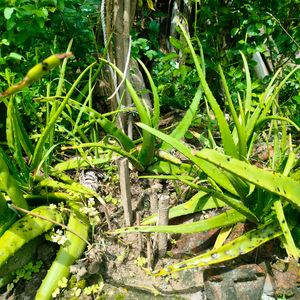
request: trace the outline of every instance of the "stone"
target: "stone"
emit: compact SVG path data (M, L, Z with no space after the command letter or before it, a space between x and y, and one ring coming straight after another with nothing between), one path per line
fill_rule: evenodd
M204 271L204 286L206 294L207 300L241 300L239 299L248 300L260 300L262 296L266 274L257 264L251 264L249 265L243 265L231 267L219 267L208 269Z

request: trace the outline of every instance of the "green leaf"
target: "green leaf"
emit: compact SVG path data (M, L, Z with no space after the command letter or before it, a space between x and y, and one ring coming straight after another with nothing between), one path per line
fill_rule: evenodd
M183 45L181 41L171 36L170 35L169 41L170 39L170 42L175 48L179 50L183 48L184 45Z
M283 234L277 222L269 224L265 225L255 230L250 231L236 239L217 249L209 251L203 254L198 256L167 267L163 269L153 272L152 275L158 276L162 276L166 275L183 270L191 268L203 267L209 265L220 263L226 261L231 260L239 256L252 251L259 246Z
M225 170L230 173L234 174L243 179L284 198L294 205L299 209L300 207L300 187L299 183L288 177L281 174L268 171L249 164L245 162L238 160L226 155L210 149L204 149L199 152L197 152L197 156L205 161L208 161L219 167L221 169Z
M6 20L9 20L15 9L12 7L6 7L4 10L4 16Z
M137 125L148 131L152 134L163 140L165 142L169 144L193 162L217 183L224 188L234 195L238 195L238 194L228 178L227 178L226 174L222 172L216 167L210 163L203 160L198 159L195 155L193 155L190 149L182 143L176 139L161 132L146 125L141 123L137 123Z
M224 202L223 202L216 198L208 195L206 192L200 191L194 195L191 199L184 203L171 208L169 211L169 219L170 219L181 216L209 209L223 207L225 206ZM144 219L142 223L142 225L149 225L157 222L157 214L156 214Z
M198 57L196 54L190 38L188 34L182 24L178 22L178 26L179 26L185 38L191 53L203 90L206 96L207 100L213 111L216 118L222 139L224 149L225 153L234 157L238 157L238 150L233 140L229 126L223 113L216 99L213 95L211 90L205 78L204 73L202 68Z
M293 98L299 105L300 103L300 96L294 96Z
M18 60L25 60L25 58L21 55L17 53L13 52L12 52L7 56L10 58L12 58Z
M150 126L152 126L152 120L151 115L148 108L140 98L132 85L129 80L125 79L126 87L130 95L139 115L141 122ZM146 166L151 163L154 155L155 145L155 141L153 137L147 131L143 130L143 140L142 147L139 153L138 157L142 165ZM124 76L123 72L113 64L103 59L99 59L109 64L123 80Z
M35 149L34 152L31 164L31 170L35 170L38 166L42 158L45 144L50 134L58 119L61 115L71 96L79 83L87 71L92 68L95 63L93 63L87 67L78 77L72 86L69 90L68 94L66 95L54 114L51 118L46 127L41 134Z
M231 37L233 37L239 32L239 28L235 27L236 28L232 28L230 32L231 33Z
M150 84L153 97L153 103L154 107L153 112L152 123L153 127L157 127L159 122L160 116L160 101L158 93L157 88L150 73L147 68L141 60L138 60L139 63L142 67L147 76L148 80Z
M229 226L237 223L246 221L246 219L243 215L239 213L234 210L229 210L216 216L196 222L179 225L155 226L138 226L121 228L116 230L111 233L115 234L135 232L153 232L174 233L183 233L181 234L201 232L213 229L218 228Z
M189 108L185 114L183 118L177 126L172 132L170 135L172 137L179 140L182 139L188 130L193 120L193 119L197 112L200 101L201 100L203 91L202 92L202 87L200 86L197 91ZM165 141L161 147L161 149L166 151L170 149L170 145L168 145Z

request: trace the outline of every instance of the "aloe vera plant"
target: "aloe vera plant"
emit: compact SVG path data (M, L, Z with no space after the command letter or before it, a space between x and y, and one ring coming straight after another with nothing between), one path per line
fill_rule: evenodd
M185 156L190 162L184 164L179 161L168 161L166 167L161 161L147 168L158 175L146 177L174 180L178 180L197 190L197 194L187 202L171 208L169 212L169 218L204 210L207 199L216 199L226 207L231 208L226 212L207 220L198 221L190 224L161 226L150 226L158 220L156 214L143 221L141 226L119 228L113 233L142 232L188 233L203 231L213 228L221 228L241 222L253 222L257 228L224 245L219 246L206 253L154 272L152 274L159 276L190 268L199 267L226 261L253 250L269 240L280 237L288 254L296 259L299 259L299 252L293 239L292 229L295 224L296 217L291 217L291 210L295 215L299 215L299 203L300 183L288 176L296 165L295 158L295 150L290 146L289 151L289 159L285 159L287 155L286 127L282 125L282 138L281 145L276 148L276 157L282 160L273 160L270 166L271 170L263 169L249 163L253 153L253 147L267 122L271 122L276 129L276 122L289 123L299 132L299 127L290 120L279 115L277 109L277 98L281 89L290 76L294 74L298 68L293 69L280 83L276 82L279 72L274 75L266 89L259 97L259 103L252 100L252 83L246 57L241 52L246 78L246 89L243 99L239 97L239 109L234 106L227 84L223 69L219 66L219 71L227 105L230 111L230 119L226 120L225 116L210 89L204 74L205 63L199 59L194 49L190 38L183 25L179 24L180 28L188 46L198 74L201 85L198 92L203 91L207 101L215 116L219 129L222 141L216 149L204 149L197 151L188 147L179 140L184 136L177 134L167 134L141 122L137 125L155 136L163 142L163 148L167 150L173 148ZM193 176L208 176L204 186L196 183L188 177L188 171L194 167ZM274 143L278 144L278 129L271 132L274 136ZM182 168L186 164L191 166ZM218 207L215 203L211 207ZM218 146L214 140L213 145ZM184 124L187 129L189 124ZM283 174L280 169L284 168ZM290 217L286 218L287 213Z
M48 159L55 147L54 143L55 127L59 118L63 115L69 100L81 80L94 64L87 67L78 77L65 96L62 96L62 84L66 66L66 60L62 66L60 79L56 93L56 97L62 97L62 102L53 104L52 110L48 110L48 119L47 123L35 143L25 129L22 118L18 111L14 95L38 80L52 69L60 64L62 60L71 56L70 51L64 54L52 55L39 64L30 69L23 80L0 94L7 108L7 120L6 124L7 148L0 148L0 207L5 216L0 215L0 252L1 256L0 267L5 269L5 265L14 254L30 241L47 232L55 226L61 226L66 229L68 241L67 245L61 247L55 260L37 294L35 299L50 299L53 291L57 286L60 279L68 276L70 265L81 256L86 246L90 224L80 210L84 204L84 197L95 197L105 206L103 199L95 192L75 181L64 173L64 171L73 168L77 169L80 164L60 163L53 167L47 165ZM41 204L46 197L48 203L57 203L63 201L70 210L70 214ZM82 164L88 164L92 163L101 164L110 160L111 156L107 155L101 159L85 160ZM4 276L0 281L14 280L13 274L7 274L3 271ZM12 203L12 207L22 214L21 218L8 206L7 199ZM35 248L29 249L28 255L31 256ZM24 153L29 157L26 161L23 157ZM63 223L68 219L67 227ZM35 184L34 192L32 188ZM31 212L29 209L29 200Z

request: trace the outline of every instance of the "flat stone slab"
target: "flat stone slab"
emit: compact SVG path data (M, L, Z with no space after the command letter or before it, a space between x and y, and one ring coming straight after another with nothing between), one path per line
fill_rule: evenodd
M248 265L244 265L232 267L218 267L204 270L204 284L205 292L207 300L241 300L239 299L248 300L261 300L262 295L265 281L266 274L262 268L255 264Z

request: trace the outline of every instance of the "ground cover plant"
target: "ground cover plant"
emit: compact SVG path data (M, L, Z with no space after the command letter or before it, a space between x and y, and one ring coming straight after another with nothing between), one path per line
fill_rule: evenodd
M146 103L124 70L120 70L107 56L110 40L99 57L90 64L81 64L79 72L71 72L72 82L65 77L69 64L74 58L71 39L65 53L54 54L29 69L24 78L15 84L11 70L2 75L9 85L1 90L0 97L2 123L5 132L1 134L0 155L0 286L9 290L21 278L28 278L42 267L32 262L36 249L48 239L58 243L56 256L35 295L35 299L49 299L60 296L61 289L76 286L72 297L83 296L81 282L69 278L71 266L82 256L86 248L91 251L96 227L108 239L131 233L146 233L189 234L220 229L214 247L206 252L157 269L141 259L138 263L151 276L165 276L183 270L223 263L255 250L269 241L277 239L288 258L297 262L300 254L299 241L300 176L299 171L299 125L294 113L286 114L291 106L281 107L282 99L286 96L286 85L297 87L300 71L296 64L286 68L279 68L258 87L252 79L251 60L243 48L235 54L235 60L239 60L235 70L239 75L240 87L236 90L231 77L233 70L226 64L218 64L213 71L217 74L220 88L217 92L208 75L211 64L206 62L205 45L195 35L191 37L183 20L176 19L179 37L170 40L178 51L164 57L156 51L146 53L160 57L158 69L148 69L137 51L134 55L148 83L147 91L152 98L153 108ZM157 225L162 211L143 218L137 225L128 227L111 226L112 217L108 215L109 198L103 198L96 188L78 181L78 174L84 170L111 164L110 171L116 172L113 166L119 157L128 159L141 181L146 179L180 183L189 188L189 197L168 208L166 225ZM130 107L119 106L115 111L101 113L95 109L93 94L99 76L105 68L111 68L124 84L134 104ZM172 72L167 75L179 79L176 87L180 98L187 94L190 99L180 107L186 109L170 126L162 127L164 119L161 110L165 99L164 88L168 89L169 83L158 78L164 72L156 73L160 68L170 71L162 62L170 63ZM217 211L216 215L190 223L167 225L169 220L211 210ZM21 110L25 95L29 95L30 103L38 108L38 123L27 124L26 114ZM134 115L135 123L133 138L114 122L120 114ZM227 238L231 230L238 222L247 224L251 228L232 240ZM17 5L4 11L7 22L22 16L23 12ZM95 298L103 291L102 281L84 290L87 296L93 294ZM47 81L49 71L58 73L56 80ZM192 81L192 87L186 90L179 88ZM261 158L258 149L263 145L265 158ZM13 16L19 9L21 14ZM134 47L143 47L136 43Z

